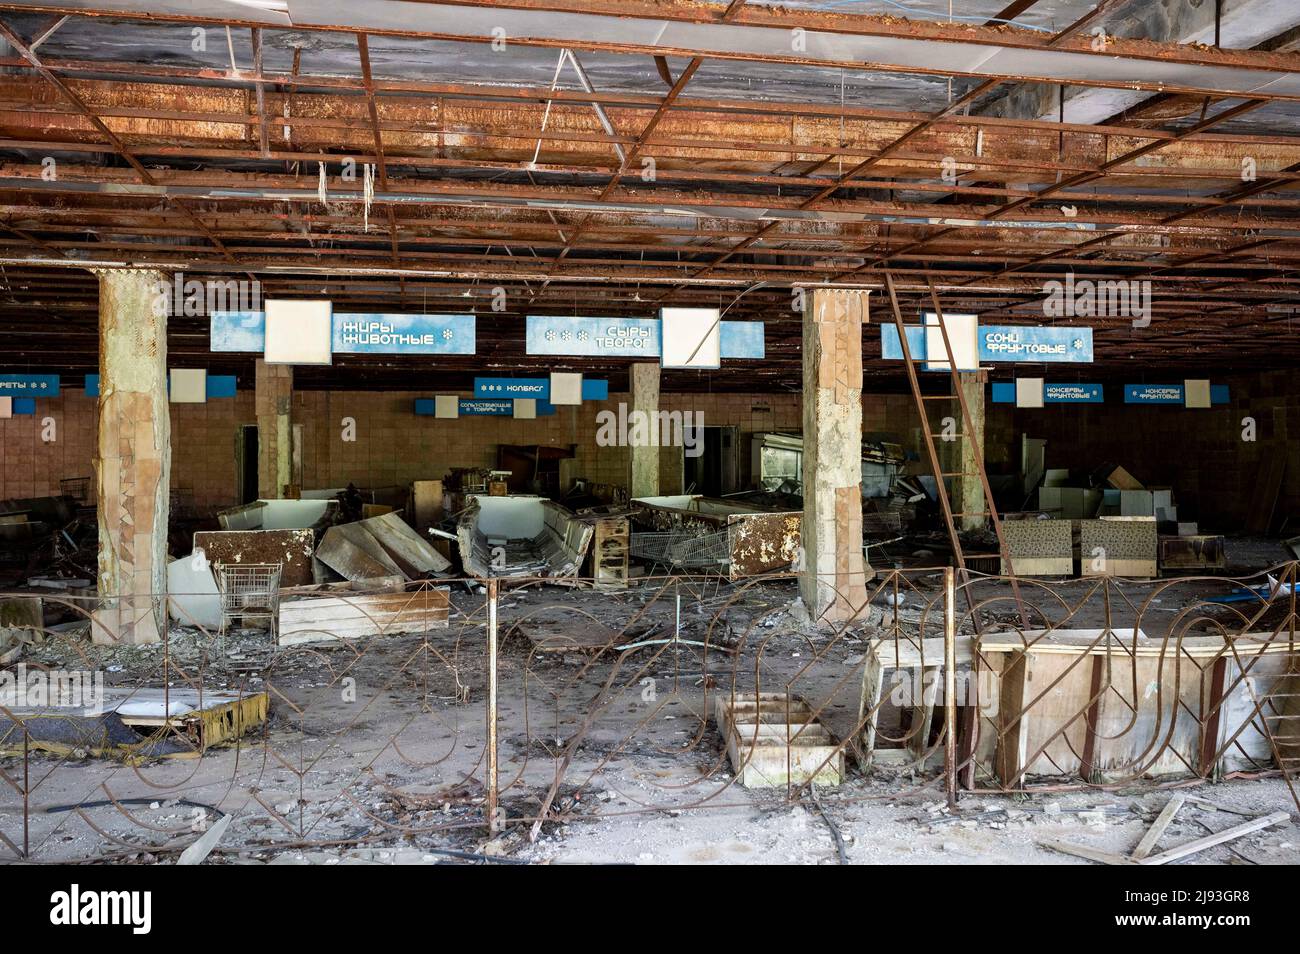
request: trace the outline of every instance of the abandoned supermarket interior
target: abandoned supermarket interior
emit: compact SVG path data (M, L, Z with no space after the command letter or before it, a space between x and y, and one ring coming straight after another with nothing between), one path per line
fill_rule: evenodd
M1288 0L55 0L0 0L0 864L923 864L1236 866L1300 864L1300 5Z

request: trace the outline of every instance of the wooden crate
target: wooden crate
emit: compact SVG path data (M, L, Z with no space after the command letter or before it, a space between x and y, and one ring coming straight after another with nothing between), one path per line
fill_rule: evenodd
M823 785L839 785L844 778L844 754L827 729L817 721L810 706L803 698L782 693L739 693L734 696L720 692L714 699L715 721L725 741L731 763L740 783L748 788L773 787L812 782Z

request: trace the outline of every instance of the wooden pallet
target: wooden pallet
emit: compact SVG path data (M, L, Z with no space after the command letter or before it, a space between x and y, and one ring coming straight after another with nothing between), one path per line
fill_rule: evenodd
M721 691L714 698L715 721L725 741L731 763L740 783L747 788L773 787L812 782L823 785L839 785L844 779L844 754L828 730L816 720L811 707L802 697L780 693L739 693L734 696Z

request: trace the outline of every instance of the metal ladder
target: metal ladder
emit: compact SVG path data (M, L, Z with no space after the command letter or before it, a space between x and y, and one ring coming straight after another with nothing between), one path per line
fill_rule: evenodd
M892 275L886 271L885 282L902 351L910 388L920 420L931 471L936 480L936 492L958 572L972 610L973 620L978 633L979 621L974 606L965 554L954 518L970 516L986 516L998 542L999 556L1009 570L1014 570L1002 531L1001 523L984 467L983 452L976 441L971 444L976 471L972 472L945 472L940 463L935 441L936 434L931 432L927 407L927 401L956 401L959 405L963 431L955 437L960 439L974 432L969 410L964 396L946 325L933 282L927 279L930 296L941 336L951 381L952 394L928 395L922 393L915 361L911 353ZM980 481L987 510L954 513L944 478L977 477ZM1021 621L1028 628L1028 618L1023 604L1017 579L1012 571L1010 581ZM928 361L937 360L927 356Z

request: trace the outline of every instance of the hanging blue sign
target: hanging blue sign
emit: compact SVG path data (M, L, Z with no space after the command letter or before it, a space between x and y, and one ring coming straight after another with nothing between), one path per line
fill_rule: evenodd
M35 414L35 399L31 398L14 398L11 403L11 413L15 416L29 416Z
M978 329L979 362L1089 363L1093 362L1093 330L1087 327L1065 326L985 326ZM881 324L882 359L901 361L904 357L896 326L891 324ZM927 361L925 328L921 326L904 326L909 350L914 361Z
M461 315L366 313L337 313L332 314L332 354L374 353L391 354L474 354L476 350L476 320L474 315ZM214 312L210 315L210 350L217 352L263 352L265 348L265 312Z
M486 398L493 397L528 398L549 399L550 384L549 378L480 378L476 377L474 381L474 396Z
M1182 384L1153 384L1149 385L1135 384L1129 384L1124 386L1124 400L1126 404L1165 405L1182 405L1184 401L1184 389Z
M489 398L493 397L532 398L543 400L550 400L550 378L485 378L475 377L474 390L475 397ZM581 396L582 400L602 401L608 399L608 381L589 379L583 377Z
M414 354L475 354L475 315L447 315L353 314L340 313L333 316L332 353L337 354L363 353Z
M568 316L528 316L526 327L526 352L531 355L582 356L642 358L659 357L661 352L661 334L659 318L643 318ZM765 356L764 326L762 322L721 322L719 330L721 358L758 359Z
M234 398L237 393L237 376L207 375L206 380L206 399ZM86 374L85 378L84 391L86 397L98 397L100 392L100 376L96 374ZM168 390L171 388L168 381Z
M1089 363L1093 361L1093 340L1091 328L1068 326L990 326L980 328L978 332L980 361L1038 362L1064 362Z
M514 417L514 399L508 398L469 399L461 398L458 403L458 414L463 417L474 416L495 416ZM416 398L414 404L414 413L418 416L436 416L436 401L431 398ZM537 400L535 412L538 417L548 416L556 413L556 406L542 400Z
M0 396L23 397L58 397L60 393L60 376L56 374L15 374L0 374Z
M1124 401L1128 404L1157 405L1184 405L1186 400L1184 385L1178 384L1129 384L1124 386ZM1223 405L1230 403L1230 390L1228 385L1210 385L1210 400L1212 405Z
M1050 383L1045 382L1043 390L1043 404L1090 403L1104 403L1102 384ZM994 382L992 386L992 402L997 403L1007 403L1014 404L1016 400L1016 387L1014 382Z

